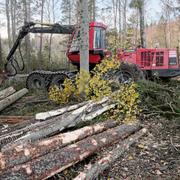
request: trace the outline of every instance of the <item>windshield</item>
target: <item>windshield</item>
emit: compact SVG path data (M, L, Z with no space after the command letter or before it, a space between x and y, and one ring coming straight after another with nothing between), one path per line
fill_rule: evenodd
M95 28L94 33L94 49L105 49L105 29L103 29L99 27L95 27L94 30Z

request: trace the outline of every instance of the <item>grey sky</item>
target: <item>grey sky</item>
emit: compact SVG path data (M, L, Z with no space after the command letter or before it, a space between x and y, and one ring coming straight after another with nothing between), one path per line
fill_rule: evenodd
M146 0L147 6L146 5L147 12L146 10L147 14L146 15L147 23L151 23L151 22L159 19L159 16L161 11L160 0ZM5 24L4 25L6 24L6 19L5 15L0 14L0 32L1 36L5 38L6 37L7 37L6 27L1 24ZM107 0L105 1L101 0L97 0L98 5L99 4L103 3L105 7L106 6L108 5L108 3L104 3L108 1ZM5 0L0 0L0 4L1 3L5 4ZM109 0L110 2L113 0ZM108 21L107 24L109 25Z

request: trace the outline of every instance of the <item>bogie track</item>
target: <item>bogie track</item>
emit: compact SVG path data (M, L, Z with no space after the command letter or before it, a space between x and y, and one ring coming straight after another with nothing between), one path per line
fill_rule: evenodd
M55 85L61 87L63 83L66 78L71 79L73 82L77 73L77 71L60 71L54 72L50 71L36 70L38 71L33 71L27 78L26 85L28 89L37 90L42 90L46 89L47 90L50 86Z

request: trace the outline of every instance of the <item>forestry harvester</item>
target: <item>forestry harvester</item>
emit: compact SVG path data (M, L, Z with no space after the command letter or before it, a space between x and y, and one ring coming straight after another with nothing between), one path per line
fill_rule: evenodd
M150 77L154 76L162 78L168 78L175 77L180 75L180 69L178 53L177 49L158 49L156 48L152 49L140 48L135 49L137 50L130 51L126 51L118 50L116 55L118 60L122 62L120 67L113 75L119 82L126 81L129 79L136 80L144 77L145 76ZM7 62L5 65L5 71L0 75L4 77L15 76L19 70L23 71L24 67L24 62L22 67L20 67L18 61L16 60L14 55L17 49L19 49L20 55L22 58L22 54L20 49L22 40L27 34L32 33L39 33L62 34L71 34L71 40L69 41L67 50L66 54L69 61L79 69L80 63L80 28L76 26L71 25L49 24L38 24L33 22L29 22L24 25L19 32L18 36L9 53L7 57ZM94 22L90 22L89 27L89 64L90 70L94 68L96 64L100 63L104 59L109 57L111 53L107 50L106 43L106 26L102 23ZM52 85L56 85L60 86L64 82L65 78L74 78L78 71L61 70L56 72L40 70L37 70L30 73L27 78L27 88L32 89L43 89L47 88Z

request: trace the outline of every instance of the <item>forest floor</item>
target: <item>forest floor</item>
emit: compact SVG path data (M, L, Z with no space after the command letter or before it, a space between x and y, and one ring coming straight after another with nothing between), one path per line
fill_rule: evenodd
M140 139L137 143L130 147L129 151L128 151L115 162L110 168L100 175L98 179L110 179L114 180L125 179L133 179L137 180L142 179L168 179L180 179L180 118L173 119L167 119L163 117L159 116L154 116L148 117L142 114L140 120L142 126L148 128L148 134ZM47 94L42 92L37 92L35 93L30 93L25 97L24 97L1 113L1 115L5 115L34 116L38 112L49 110L60 107L47 99ZM49 179L65 179L69 180L75 177L81 171L83 171L84 165L88 164L89 162L93 163L96 159L101 157L102 151L101 151L74 166ZM108 151L117 146L115 146L104 149L103 151Z
M142 122L143 126L147 127L148 131L148 135L140 139L138 143L135 144L113 165L111 169L104 174L104 177L107 177L111 179L138 179L136 180L143 179L180 179L180 120L173 121L168 120L161 117L155 117L151 118L142 118Z

